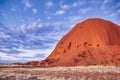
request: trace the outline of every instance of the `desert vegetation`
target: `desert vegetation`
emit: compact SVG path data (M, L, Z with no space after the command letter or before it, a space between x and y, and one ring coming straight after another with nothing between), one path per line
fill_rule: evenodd
M0 80L120 80L120 67L118 66L119 67L111 66L85 66L87 67L83 66L75 66L73 67L45 67L47 68L39 67L28 67L30 68L26 67L22 68L23 67L19 68L14 67L12 68L13 67L0 68Z

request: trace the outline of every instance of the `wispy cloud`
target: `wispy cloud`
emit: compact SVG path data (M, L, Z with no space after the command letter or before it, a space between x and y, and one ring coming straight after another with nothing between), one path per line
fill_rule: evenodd
M10 35L5 33L6 32L0 32L0 38L7 38L5 39L12 37Z
M37 9L35 8L32 9L33 13L37 13Z
M60 8L65 9L69 9L70 7L70 5L64 4L60 6L62 7Z
M73 21L76 21L81 19L83 17L79 16L70 16L69 19Z
M32 7L32 3L31 5L30 0L23 0L23 2L25 6L25 7L30 8Z
M23 0L24 6L25 4L24 10L27 10L25 9L30 8L33 13L35 14L39 11L35 8L34 8L32 3L30 3L30 0Z
M48 56L51 52L51 49L41 50L43 49L39 50L41 49L37 50L34 50L24 49L17 49L15 50L20 52L16 54L9 54L4 52L0 52L0 58L1 60L5 60L15 62L19 61L24 62L34 60L38 60L39 61L43 59ZM5 49L3 50L9 51L9 49Z
M120 9L119 9L115 12L110 14L111 17L115 17L119 20L120 20L119 15L120 17Z
M49 1L46 3L47 8L49 8L49 7L53 6L53 2Z
M113 13L109 16L115 17L116 15L116 13Z
M48 11L46 9L44 12L47 17L48 20L52 18L48 15L50 15Z
M34 20L36 21L31 21L30 24L23 24L19 27L16 27L14 30L10 31L6 29L4 29L6 27L3 27L1 34L2 35L1 38L1 42L2 42L0 46L0 48L6 48L8 49L21 48L34 50L37 49L46 49L53 48L58 40L65 34L65 26L62 25L64 24L59 22L49 23L41 23L40 20ZM3 37L4 30L10 33L5 34L7 33L5 33ZM62 29L64 28L64 30L60 30ZM9 34L8 36L6 35ZM64 27L61 27L62 26ZM14 35L15 34L17 35Z
M78 7L83 5L87 3L86 2L82 0L83 1L75 1L74 3L70 4L63 4L65 3L60 4L61 9L69 9L74 7Z
M58 15L62 15L66 12L63 10L58 10L58 12L57 10L55 14Z
M13 61L14 60L15 61L20 59L12 56L9 56L8 54L1 52L0 53L0 59L2 60L6 60L11 61L9 60Z
M111 3L115 1L114 0L104 0L104 2L102 2L102 6L101 4L100 8L102 11L104 13L110 16L111 17L113 17L119 20L119 17L120 13L119 12L120 2L116 2L118 3L115 2L115 4L116 5L111 5L111 6L110 8L109 5L111 4L113 4Z
M87 8L81 8L79 11L79 13L85 14L86 13L92 10L93 9L89 7Z
M71 6L74 7L76 7L84 5L86 3L85 0L80 1L82 0L74 2Z

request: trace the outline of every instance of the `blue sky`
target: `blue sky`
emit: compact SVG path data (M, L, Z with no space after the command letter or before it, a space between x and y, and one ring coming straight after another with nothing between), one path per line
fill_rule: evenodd
M48 56L52 51L57 43L68 31L72 29L74 25L88 18L101 18L109 20L119 25L120 25L120 0L0 0L0 63L5 63L20 62L24 62L32 60L41 60Z

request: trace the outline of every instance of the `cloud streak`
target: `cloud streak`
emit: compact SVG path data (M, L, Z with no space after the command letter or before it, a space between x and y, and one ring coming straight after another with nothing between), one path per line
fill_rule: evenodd
M81 8L79 11L79 13L84 14L92 10L93 9L89 7L87 8Z
M63 31L67 29L61 30L62 29L66 27L62 25L64 24L60 22L48 23L42 23L38 20L35 21L32 21L31 24L25 25L27 24L22 24L19 28L17 27L12 31L2 26L5 26L1 24L0 28L1 32L1 38L0 40L2 44L0 46L0 56L1 56L3 61L11 59L11 61L16 61L16 60L18 61L22 60L23 62L31 60L39 60L43 59L50 54L58 40L60 40L61 36L63 36L65 33L65 31ZM4 32L4 37L3 35ZM8 37L6 36L9 35ZM64 27L61 27L62 26Z
M57 10L55 14L58 15L62 15L66 12L63 10L58 10L58 12Z
M25 6L25 7L30 8L32 7L32 5L29 0L23 0L23 2Z
M4 48L4 52L0 52L0 59L4 61L6 60L9 61L14 61L12 62L19 61L24 62L28 61L35 60L39 61L45 58L51 51L51 49L44 50L40 50L39 48L39 50L35 50L23 49L18 49L14 50L20 53L15 54L9 54L5 52L6 51L11 51L9 49L5 49Z
M49 8L49 7L53 6L53 2L49 1L46 3L47 8Z

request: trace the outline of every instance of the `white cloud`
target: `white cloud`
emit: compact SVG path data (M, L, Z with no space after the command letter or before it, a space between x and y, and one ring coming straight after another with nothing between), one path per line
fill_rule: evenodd
M18 57L36 57L37 54L40 54L40 50L30 50L22 49L17 49L17 50L22 52L16 55Z
M0 38L10 38L11 36L7 34L3 33L5 32L0 32Z
M116 13L114 13L109 16L113 16L112 17L116 16Z
M29 43L31 41L42 40L46 40L49 39L47 40L51 39L55 40L59 40L60 36L63 36L59 33L53 31L61 31L59 30L61 30L61 26L63 26L63 23L59 22L49 23L50 22L46 23L41 23L40 21L36 20L34 21L33 21L29 24L28 25L24 24L21 25L17 32L21 32L20 31L27 34L28 37L29 35L29 41L30 39ZM46 29L50 27L53 27L54 28L52 32L51 30L49 33L49 34L44 33L46 34L43 36L42 35L36 36L33 34L34 35L30 34L30 35L26 33L29 31L33 31L31 32L37 33L35 31L39 29L39 30L43 29L47 28ZM53 36L50 35L51 33L52 35ZM58 37L53 37L56 36Z
M49 1L46 3L46 5L48 8L52 6L53 6L53 2Z
M74 1L74 3L67 5L69 4L63 4L63 2L61 2L60 7L63 9L68 9L74 7L82 6L83 5L87 3L83 0L78 0L80 1Z
M118 16L120 15L120 9L110 15L111 16L113 17Z
M15 49L22 52L21 53L15 54L7 54L9 53L0 52L0 60L5 60L14 62L19 61L24 62L25 61L38 60L39 61L45 58L51 53L52 49L48 49L42 50L43 49L35 50L21 49L23 48L19 49ZM44 55L42 56L36 56L38 55ZM5 49L6 51L10 49ZM43 56L44 56L44 57L43 58Z
M48 22L44 23L39 20L41 19L34 20L36 19L31 19L33 20L29 20L32 22L27 21L31 24L22 24L17 31L16 31L16 27L13 31L15 31L15 32L11 32L17 35L15 35L14 34L12 38L11 38L9 43L13 45L10 45L10 47L17 46L18 48L19 49L15 49L17 48L15 47L4 52L0 51L0 55L2 58L2 60L6 60L10 61L11 59L11 62L18 61L16 62L21 61L21 62L25 61L36 60L40 60L46 57L50 54L58 40L60 40L61 37L65 34L67 30L65 28L66 25L66 24L60 21L61 22L56 22L52 23ZM13 49L17 50L13 55L12 52ZM66 30L61 30L62 28L63 23L65 26L63 26L63 28ZM48 31L47 33L47 28L48 29L52 30L53 31ZM38 54L44 55L44 57L42 57ZM5 46L9 44L4 44L3 47L4 49L4 45ZM41 32L41 31L42 30L46 30L46 31ZM22 32L24 33L26 34L22 34ZM21 36L23 36L22 38L21 40ZM16 53L17 51L19 52L17 53ZM39 31L40 31L40 32L36 32ZM38 44L41 43L43 44ZM8 51L10 51L11 49L11 52ZM2 33L1 35L3 35ZM11 54L9 54L10 52ZM39 27L41 28L38 28ZM15 36L15 39L14 37ZM17 39L16 37L17 36Z
M61 5L62 10L63 9L67 9L71 7L70 6L65 4L63 5Z
M67 9L75 7L78 7L83 5L87 3L83 0L78 0L80 1L74 1L74 3L70 4L63 4L65 3L61 1L60 6L61 9Z
M24 33L26 32L26 26L27 25L23 24L20 26L20 30ZM19 29L18 28L18 30L19 30Z
M32 7L32 5L29 0L23 0L23 2L25 6L25 7L30 8Z
M32 9L33 13L37 13L37 9L35 8Z
M46 9L44 12L46 15L48 20L52 18L49 16L50 14L49 15Z
M70 16L69 19L71 22L75 22L71 25L74 25L75 23L79 23L82 19L82 17L80 16ZM73 27L74 26L72 26L72 27Z
M85 4L86 2L83 0L81 2L81 0L77 2L75 2L70 6L74 7L81 6Z
M39 28L43 26L40 22L38 25Z
M29 24L21 24L20 27L15 28L16 31L18 32L22 31L21 32L28 34L26 32L29 30L36 30L34 29L39 28L43 26L40 22L42 20L38 19L37 20L31 19L33 20L28 19L30 20L29 22L28 20Z
M82 16L74 16L70 17L71 20L75 20L75 21L82 18L80 17Z
M109 14L110 12L111 11L107 9L109 9L107 6L103 5L99 8L104 12L102 13Z
M58 10L58 12L57 10L55 14L58 15L62 15L66 12L63 10Z
M12 56L10 56L6 53L0 52L0 60L9 60L7 61L19 60L19 58L16 58Z
M31 29L32 30L36 28L37 26L38 28L39 22L40 21L34 20L36 21L32 21L27 27L27 29Z
M89 7L87 8L82 8L78 11L83 14L84 14L92 10L93 9Z
M49 17L48 15L47 19L51 19L50 15Z

